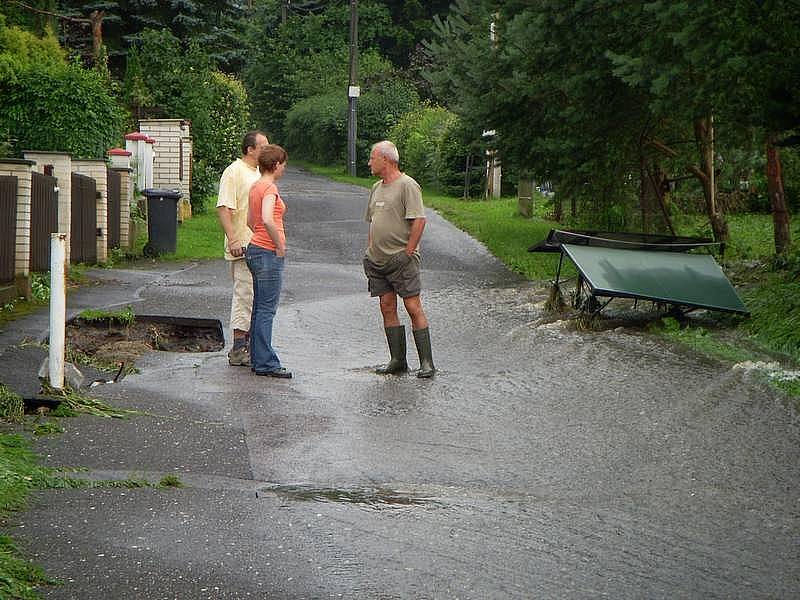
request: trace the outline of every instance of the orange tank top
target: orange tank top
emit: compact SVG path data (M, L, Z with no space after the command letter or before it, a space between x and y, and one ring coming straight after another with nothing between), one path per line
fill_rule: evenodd
M285 247L285 234L283 220L283 216L286 210L286 206L279 194L278 189L274 182L267 182L259 180L251 188L249 194L249 212L256 217L252 220L254 224L252 243L260 247L271 250L276 250L277 246L275 242L270 236L263 222L262 215L262 206L265 196L275 195L276 199L273 211L273 219L277 227L281 245Z

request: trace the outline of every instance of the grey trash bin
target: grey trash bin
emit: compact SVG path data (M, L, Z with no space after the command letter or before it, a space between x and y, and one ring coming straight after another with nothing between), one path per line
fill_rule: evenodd
M149 257L153 257L166 253L175 253L177 244L177 204L182 195L180 191L175 190L146 188L142 192L147 200L147 209L148 241L144 247L143 254Z

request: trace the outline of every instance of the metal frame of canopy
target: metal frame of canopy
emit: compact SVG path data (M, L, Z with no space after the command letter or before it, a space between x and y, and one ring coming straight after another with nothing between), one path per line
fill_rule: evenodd
M592 230L566 230L550 229L547 238L529 247L528 252L560 252L561 243L568 243L576 245L607 247L629 249L639 249L681 252L699 248L706 248L711 249L721 245L706 238L627 232L611 232Z
M547 239L531 247L528 251L561 252L554 285L558 287L565 254L569 257L578 271L578 282L573 306L596 315L615 298L631 298L672 305L683 312L700 308L742 314L750 314L711 254L685 254L688 249L710 248L716 245L705 239L630 233L575 232L552 230ZM586 302L581 302L584 287L588 290ZM597 298L608 298L602 305Z

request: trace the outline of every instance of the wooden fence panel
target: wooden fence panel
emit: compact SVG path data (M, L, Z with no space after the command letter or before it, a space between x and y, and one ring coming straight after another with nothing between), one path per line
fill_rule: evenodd
M71 232L70 257L72 263L78 263L93 264L97 262L97 224L96 205L97 201L96 182L90 177L76 173L72 173L71 220Z
M30 270L34 272L45 272L50 270L50 251L51 233L58 232L58 180L54 177L32 172L31 210L31 239Z
M15 267L16 224L17 214L17 191L18 179L13 176L0 176L0 282L14 281Z

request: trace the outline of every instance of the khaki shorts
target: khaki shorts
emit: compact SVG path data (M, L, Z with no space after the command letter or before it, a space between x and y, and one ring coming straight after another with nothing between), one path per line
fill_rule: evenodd
M421 259L417 253L409 257L405 252L400 252L390 258L385 265L379 266L372 262L369 258L365 257L363 261L364 271L368 280L368 290L373 298L393 291L402 298L418 296L421 291Z

